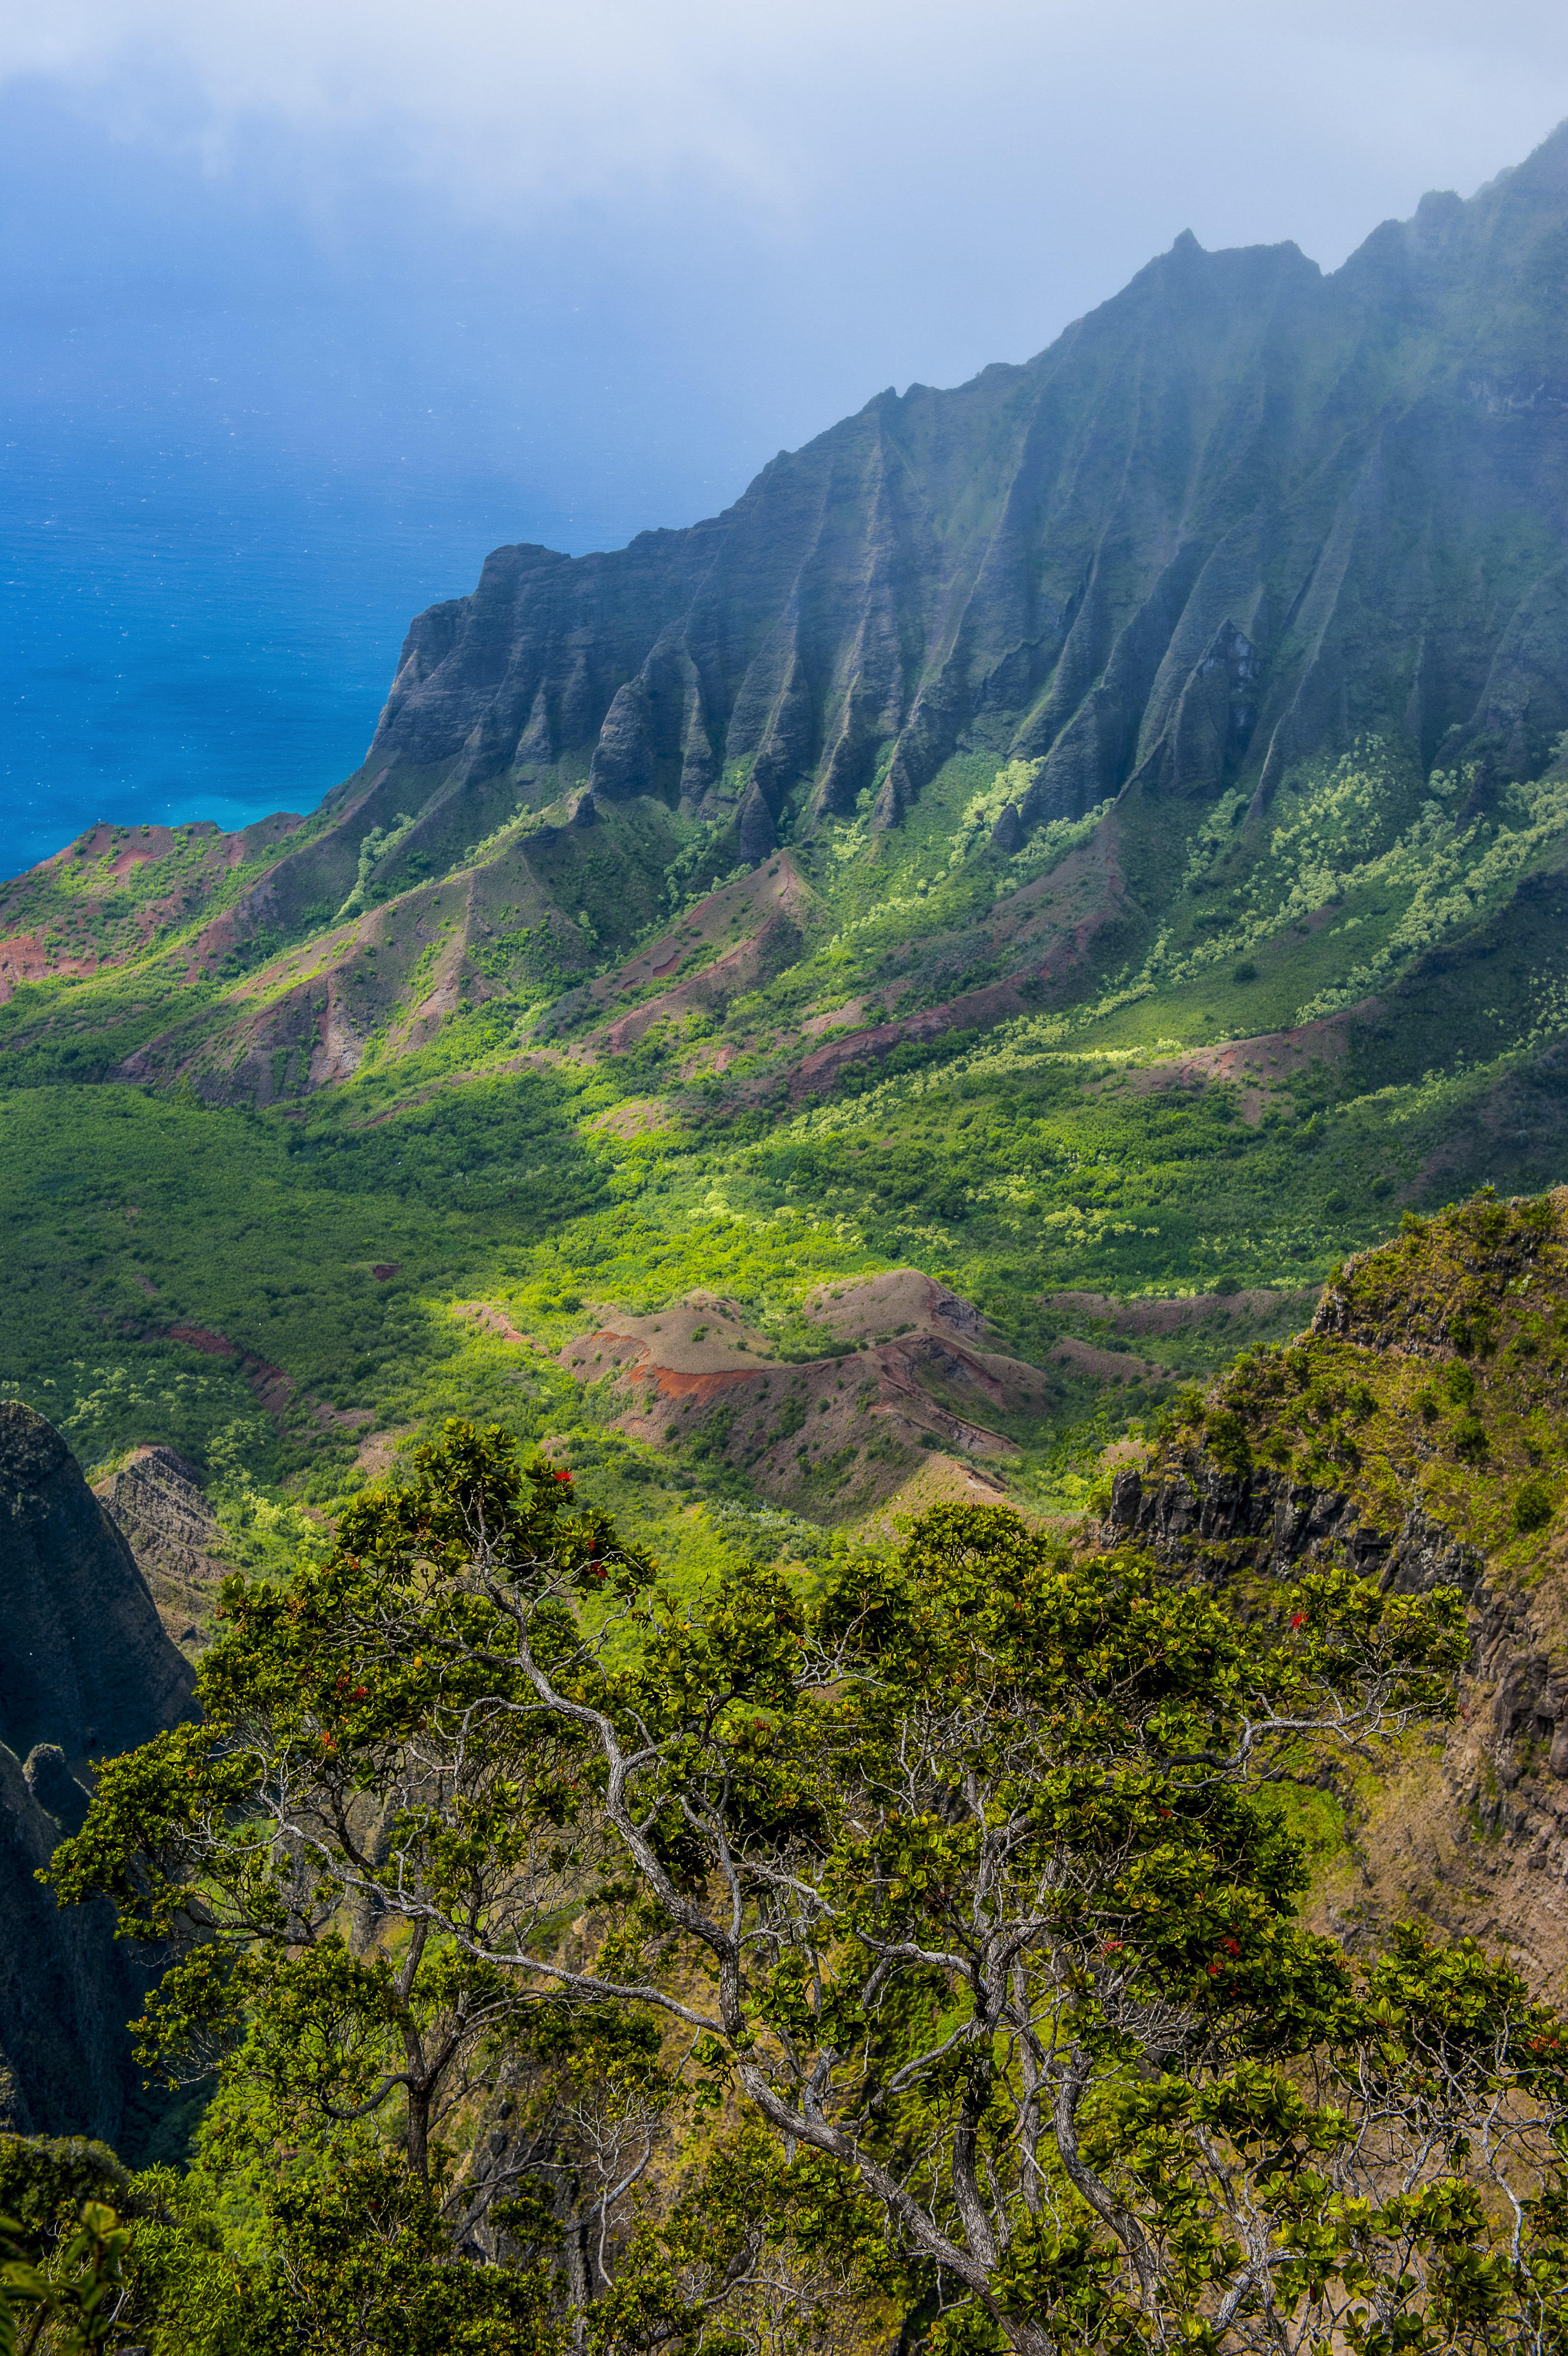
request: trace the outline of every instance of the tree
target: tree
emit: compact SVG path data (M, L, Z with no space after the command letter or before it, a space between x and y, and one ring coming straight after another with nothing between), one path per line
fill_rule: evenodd
M229 1632L201 1666L202 1719L104 1769L88 1823L54 1864L65 1897L111 1893L135 1934L187 1941L150 2017L152 2044L166 2055L213 2036L287 2109L308 2102L331 2120L402 2113L409 2168L427 2177L436 2111L522 2056L558 2090L586 2052L600 2107L591 2131L553 2094L540 2135L513 2140L507 2172L580 2254L565 2282L579 2346L690 2345L766 2271L760 2236L701 2303L657 2312L634 2216L682 2098L743 2106L790 2165L840 2176L847 2214L870 2202L917 2287L930 2350L1354 2347L1368 2352L1557 2341L1568 2084L1558 2023L1508 1968L1405 1931L1390 1954L1364 1967L1295 1919L1306 1876L1289 1807L1335 1751L1368 1758L1444 1712L1465 1641L1459 1596L1390 1598L1335 1569L1236 1613L1131 1551L1074 1558L1001 1508L938 1508L902 1547L849 1563L809 1607L787 1576L752 1564L693 1612L546 1466L520 1472L505 1438L451 1424L410 1485L357 1502L328 1559L279 1590L236 1580L224 1590ZM455 2187L474 2217L504 2196L467 2169Z
M58 2356L92 2356L114 2337L124 2297L123 2265L130 2235L112 2208L91 2200L83 2202L72 2231L60 2243L48 2271L22 2254L0 2265L0 2356L34 2356L34 2351L50 2350ZM0 2218L0 2235L10 2239L16 2231L15 2221Z

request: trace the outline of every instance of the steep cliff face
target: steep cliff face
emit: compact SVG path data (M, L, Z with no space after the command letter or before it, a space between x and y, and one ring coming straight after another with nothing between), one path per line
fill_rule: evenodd
M0 1740L22 1758L38 1742L59 1744L73 1765L133 1748L180 1716L191 1695L191 1670L164 1633L147 1586L124 1537L93 1496L61 1436L43 1419L19 1404L0 1402L0 1622L5 1628L4 1666L0 1674Z
M161 1627L153 1601L124 1540L91 1494L60 1435L28 1408L0 1404L0 2125L19 2133L85 2133L114 2140L135 2077L124 2025L137 2007L145 1984L135 1959L113 1940L113 1912L106 1903L62 1912L35 1877L64 1833L77 1828L86 1807L89 1759L140 1744L177 1719L189 1704L191 1672Z
M312 815L225 838L96 830L0 898L0 1001L27 985L0 1036L46 1075L192 1086L209 1102L266 1106L338 1086L477 1015L476 1051L525 1046L607 1014L593 1052L619 1055L635 1031L748 1004L822 932L854 946L874 904L915 911L884 957L855 970L855 1046L767 1028L795 1097L828 1092L845 1064L1145 985L1189 991L1153 1037L1272 1036L1327 999L1363 1091L1427 1071L1434 1027L1485 1032L1498 1005L1531 1038L1563 978L1562 741L1568 741L1568 331L1559 292L1568 207L1568 126L1470 202L1434 196L1326 277L1292 245L1208 254L1187 235L1040 356L949 391L887 391L798 452L780 455L721 516L576 559L529 544L495 551L473 592L414 620L367 763ZM744 937L685 997L621 979L619 1008L582 998L710 886L752 879ZM1280 985L1272 1012L1192 996L1268 940ZM1492 862L1465 909L1437 889ZM133 964L145 974L134 997L97 984ZM1342 756L1368 786L1359 801L1330 773ZM72 976L70 1019L38 992Z
M433 608L412 626L365 773L376 807L421 812L404 857L441 835L451 797L586 786L589 808L647 794L736 825L755 859L801 800L843 814L871 787L885 818L907 806L951 753L972 743L1043 762L1023 818L1081 812L1138 777L1159 793L1208 794L1235 773L1267 789L1292 760L1360 726L1398 725L1429 762L1441 741L1457 756L1483 740L1512 774L1529 771L1568 719L1564 507L1568 337L1552 272L1568 198L1568 133L1558 133L1524 166L1468 203L1434 196L1409 224L1387 224L1328 279L1292 246L1206 254L1189 235L1026 366L992 368L958 391L885 393L804 449L774 461L730 510L689 530L646 533L624 552L570 560L532 545L496 551L473 595Z
M1334 1558L1400 1593L1455 1585L1468 1604L1473 1644L1455 1721L1439 1743L1412 1745L1380 1784L1349 1791L1349 1845L1326 1873L1319 1910L1342 1935L1375 1937L1397 1916L1418 1912L1447 1930L1509 1945L1544 1987L1568 1969L1568 1434L1561 1379L1568 1355L1568 1191L1509 1205L1485 1197L1348 1264L1321 1301L1310 1330L1280 1350L1249 1353L1202 1403L1189 1401L1144 1462L1114 1472L1108 1519L1112 1535L1149 1545L1176 1569L1261 1589Z

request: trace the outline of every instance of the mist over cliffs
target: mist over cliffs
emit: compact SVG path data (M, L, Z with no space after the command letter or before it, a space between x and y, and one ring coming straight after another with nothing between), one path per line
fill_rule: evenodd
M103 1977L79 1976L31 1874L80 1801L82 1752L134 1741L183 1705L185 1668L156 1630L196 1643L217 1567L208 1479L282 1551L326 1518L455 1410L567 1458L684 1570L699 1500L764 1544L952 1496L1080 1515L1105 1438L1146 1435L1244 1342L1281 1343L1346 1257L1484 1183L1536 1194L1568 1167L1568 132L1468 203L1434 196L1326 278L1292 246L1208 255L1187 236L1038 359L951 391L890 393L769 468L723 516L599 556L498 550L474 592L415 620L368 761L314 812L244 830L92 828L0 900L0 1255L14 1307L0 1376L106 1469L104 1516L63 1464L19 1481L11 1642L0 1751L18 1932L0 1963L16 2119L99 2124L118 2098ZM1500 1392L1487 1442L1494 1552L1536 1446ZM1301 1474L1338 1510L1366 1430L1322 1393L1326 1455ZM1289 1484L1283 1462L1248 1494L1260 1523ZM116 1523L141 1556L153 1593L131 1591ZM1527 1665L1547 1720L1568 1703Z
M725 513L685 530L645 533L619 552L570 559L532 545L498 549L471 596L435 606L413 622L365 770L375 809L419 815L403 859L472 837L483 813L584 787L577 814L642 795L732 827L738 851L754 860L804 819L847 813L870 790L879 822L894 819L957 750L1041 760L1023 819L1079 815L1139 778L1165 792L1198 795L1241 777L1266 797L1292 762L1371 728L1397 731L1421 759L1487 752L1505 775L1531 773L1567 721L1568 316L1563 303L1568 129L1469 201L1433 194L1408 223L1385 223L1330 277L1290 244L1208 254L1188 235L1026 365L993 367L959 390L886 391L798 453L779 455Z

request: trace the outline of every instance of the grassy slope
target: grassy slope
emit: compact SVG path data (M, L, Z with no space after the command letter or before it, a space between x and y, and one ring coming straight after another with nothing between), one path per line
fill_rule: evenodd
M360 1439L323 1411L363 1409L400 1433L453 1409L499 1415L526 1438L576 1430L578 1452L632 1462L550 1357L603 1301L645 1313L698 1286L734 1294L766 1333L800 1341L804 1298L822 1280L912 1263L981 1303L1015 1353L1042 1364L1069 1329L1103 1344L1103 1323L1044 1306L1041 1295L1077 1288L1126 1296L1311 1284L1342 1254L1385 1235L1407 1203L1450 1199L1483 1178L1556 1176L1557 874L1568 796L1561 779L1477 798L1473 777L1420 779L1378 742L1297 777L1261 819L1233 793L1210 805L1125 799L1104 822L1042 827L1016 858L990 846L990 825L1020 780L981 755L951 762L901 829L875 836L865 813L797 842L789 945L725 991L724 957L766 913L739 887L703 901L703 838L652 805L540 850L527 831L482 848L478 866L262 957L236 948L188 982L193 947L259 866L190 829L154 858L89 845L94 893L123 896L104 936L141 942L125 962L32 980L0 1013L0 1191L8 1300L3 1379L63 1421L89 1462L151 1438L207 1456L224 1431L263 1478L327 1501L355 1481ZM202 1101L199 1069L165 1059L156 1088L101 1084L121 1056L179 1014L209 1039L328 967L372 995L391 948L405 953L353 1076L313 1093L299 1052L271 1109ZM1050 1503L1080 1495L1094 1448L1168 1397L1173 1373L1218 1365L1246 1334L1230 1323L1192 1326L1159 1344L1148 1381L1107 1387L1069 1369L1051 1413L1017 1428L1020 1492ZM167 1337L174 1324L216 1333L295 1379L280 1425L262 1411L246 1368ZM738 1473L711 1456L638 1463L671 1514L684 1494L740 1498ZM61 860L20 891L31 938L61 929L84 862ZM839 1037L847 1061L801 1096L801 1057ZM531 1353L456 1313L475 1298L499 1305ZM1223 1042L1301 1029L1308 1042L1227 1061ZM649 1026L610 1053L605 1019L641 1006ZM440 956L446 994L434 1014L414 1002Z

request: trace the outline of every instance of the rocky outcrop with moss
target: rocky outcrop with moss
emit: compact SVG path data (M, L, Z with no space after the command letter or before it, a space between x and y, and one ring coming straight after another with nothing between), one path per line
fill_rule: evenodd
M1568 1188L1509 1203L1487 1194L1429 1221L1408 1216L1396 1241L1344 1264L1326 1288L1309 1330L1284 1345L1247 1352L1208 1394L1183 1398L1141 1463L1117 1472L1108 1514L1112 1534L1153 1546L1174 1567L1219 1580L1269 1583L1335 1558L1405 1591L1455 1584L1468 1601L1474 1641L1456 1720L1440 1747L1412 1745L1390 1782L1346 1790L1349 1845L1327 1873L1323 1901L1342 1931L1417 1910L1443 1926L1512 1945L1544 1981L1568 1967Z

